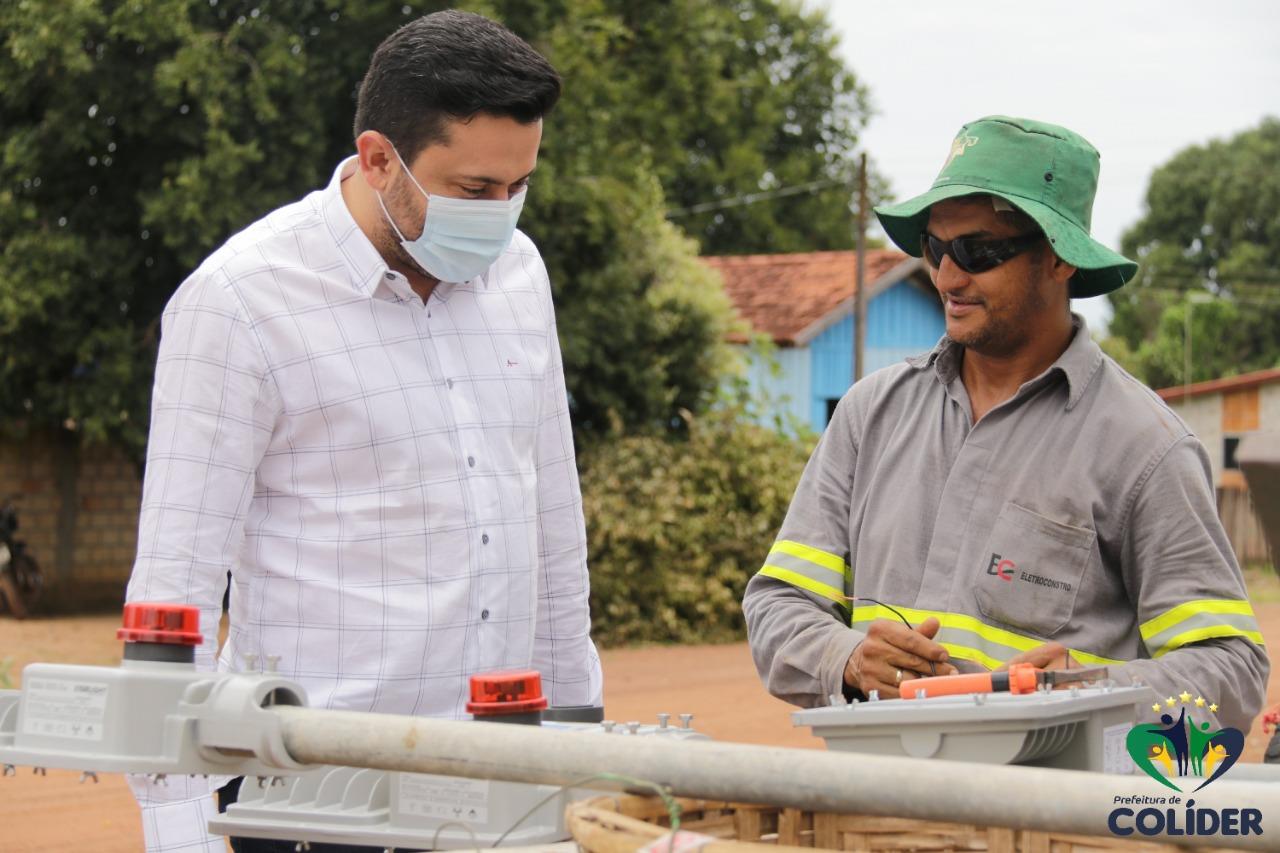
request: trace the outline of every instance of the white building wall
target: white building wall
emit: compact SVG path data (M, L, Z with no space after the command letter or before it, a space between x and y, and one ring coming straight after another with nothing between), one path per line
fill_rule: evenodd
M1260 386L1260 398L1259 402L1260 412L1259 418L1261 430L1267 430L1280 431L1280 381L1276 381Z
M1170 402L1171 408L1184 420L1206 448L1211 462L1214 482L1218 482L1221 476L1223 461L1223 398L1221 393L1212 393Z

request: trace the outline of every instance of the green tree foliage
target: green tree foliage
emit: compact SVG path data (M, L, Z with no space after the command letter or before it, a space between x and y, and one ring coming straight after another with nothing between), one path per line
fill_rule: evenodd
M350 143L351 91L372 48L399 17L388 4L306 2L234 3L187 0L76 0L58 4L4 0L0 4L0 328L0 416L8 427L75 425L87 439L113 439L137 449L144 440L159 315L172 291L199 260L233 232L267 211L319 184Z
M592 566L592 634L603 645L649 642L725 641L742 638L744 626L740 603L748 579L757 571L779 528L808 455L808 445L747 421L736 408L724 407L690 420L686 435L635 435L594 443L584 452L582 486Z
M1109 295L1115 311L1109 333L1118 340L1107 347L1153 388L1186 382L1185 351L1188 311L1192 352L1191 381L1201 381L1280 365L1280 169L1280 119L1271 118L1227 140L1184 149L1152 174L1146 198L1146 215L1124 235L1123 251L1141 262L1139 274L1129 285Z
M375 45L400 23L449 4L379 0L0 0L0 340L0 425L12 428L74 424L87 438L119 440L137 449L143 443L159 315L175 287L220 241L266 212L323 184L336 162L350 151L355 88ZM646 0L494 0L459 4L498 17L545 52L566 78L565 98L548 122L544 153L522 225L541 245L556 292L572 405L579 428L599 432L615 420L638 428L673 422L677 410L705 407L729 356L720 344L730 313L714 279L693 261L695 247L663 216L667 209L782 184L849 177L848 154L866 114L864 94L834 56L834 37L822 14L767 0L720 3ZM712 252L814 249L848 245L848 190L839 190L680 220Z
M554 32L571 38L552 47L553 60L589 53L591 64L572 77L568 98L590 106L590 119L610 127L609 144L630 155L621 165L636 165L635 151L642 150L673 211L753 193L822 182L827 188L749 205L676 217L677 223L700 242L703 254L731 254L852 248L854 238L850 205L856 165L852 154L870 113L867 92L838 57L838 37L823 11L792 0L545 0L493 0L482 7L528 38ZM885 195L882 181L872 181L872 197Z
M564 96L547 123L542 154L529 198L525 227L544 255L555 293L568 388L576 427L588 434L601 433L617 421L630 429L673 423L679 409L702 410L732 358L723 342L732 312L715 275L696 261L696 246L663 216L666 204L646 142L622 123L623 104L640 96L615 75L628 30L599 3L583 0L563 4L555 16L543 5L517 2L484 4L478 9L502 20L545 52L566 81Z
M617 60L606 75L619 90L646 93L644 98L619 98L614 103L619 134L643 140L671 207L678 209L758 192L828 180L836 184L822 191L782 197L761 203L678 217L679 224L700 241L704 254L766 253L851 248L854 238L850 205L856 165L852 153L869 113L867 94L837 56L838 38L821 10L805 11L800 3L759 0L713 3L697 0L653 1L613 0L605 5L620 23Z

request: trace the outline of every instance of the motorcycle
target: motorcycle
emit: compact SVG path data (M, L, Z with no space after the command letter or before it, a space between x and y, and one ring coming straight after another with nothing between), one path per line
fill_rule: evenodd
M43 586L43 577L38 564L27 551L25 542L16 538L18 523L17 511L10 499L0 510L0 612L6 610L19 620L26 617L38 598Z
M1263 727L1264 734L1272 734L1271 738L1263 759L1264 763L1273 764L1280 764L1280 704L1264 716Z

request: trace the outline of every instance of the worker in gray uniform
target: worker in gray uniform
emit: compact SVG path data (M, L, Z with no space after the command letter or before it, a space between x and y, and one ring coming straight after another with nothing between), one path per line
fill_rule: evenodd
M875 210L884 230L905 253L924 257L945 310L946 334L931 352L867 376L845 394L805 469L776 542L746 591L744 605L753 657L769 692L799 706L825 705L830 695L896 697L920 676L1000 668L1019 661L1050 668L1105 665L1118 683L1144 682L1165 697L1247 731L1263 700L1270 665L1236 560L1218 518L1206 451L1184 423L1154 394L1103 353L1068 300L1115 291L1134 275L1138 266L1089 237L1090 216L1099 172L1099 152L1070 130L1039 122L993 115L962 127L931 190L909 201Z

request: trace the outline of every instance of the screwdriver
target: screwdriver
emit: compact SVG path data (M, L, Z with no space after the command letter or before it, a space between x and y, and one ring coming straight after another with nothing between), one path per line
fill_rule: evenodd
M1107 677L1107 667L1101 667L1064 670L1043 670L1025 662L1011 665L1007 671L972 673L914 679L904 683L900 688L902 698L908 699L979 693L1008 692L1019 695L1033 693L1043 686L1053 687L1061 684L1094 681Z

